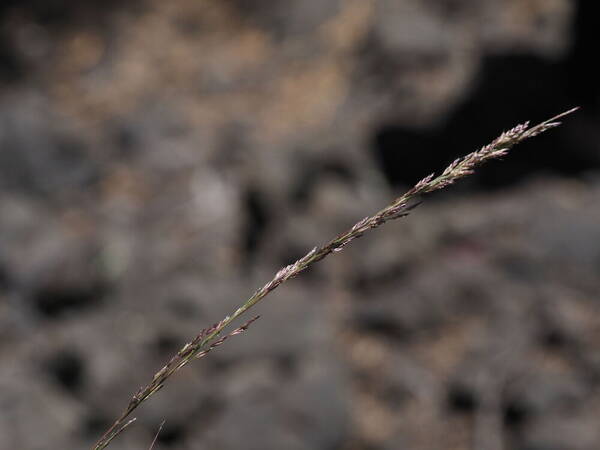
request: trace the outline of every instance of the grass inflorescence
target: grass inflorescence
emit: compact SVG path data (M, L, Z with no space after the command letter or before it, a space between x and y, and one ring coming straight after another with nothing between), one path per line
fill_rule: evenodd
M573 108L534 126L530 126L528 122L519 125L503 133L489 144L476 151L455 160L439 175L432 174L424 178L404 194L398 197L387 206L371 216L365 217L344 233L340 234L322 246L314 248L303 257L278 271L272 280L259 289L231 314L212 326L203 330L192 340L184 345L152 379L146 386L139 389L121 415L94 446L93 450L102 450L135 420L128 418L141 404L162 388L169 377L192 361L203 357L230 337L244 332L258 317L253 318L227 334L222 335L225 328L283 283L299 274L310 266L331 254L340 251L351 242L370 230L377 228L387 222L407 215L420 204L419 199L422 195L446 188L462 178L471 174L480 166L488 161L504 157L514 145L560 125L559 119L572 113L579 108Z

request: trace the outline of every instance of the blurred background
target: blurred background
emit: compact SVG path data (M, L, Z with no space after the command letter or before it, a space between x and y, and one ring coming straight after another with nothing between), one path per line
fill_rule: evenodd
M576 105L584 107L561 127L516 148L504 162L494 162L456 187L430 198L407 219L386 225L277 290L255 310L263 316L249 330L178 374L161 393L139 409L137 423L115 441L111 449L147 449L162 420L166 420L155 449L389 450L393 449L584 450L600 448L600 130L597 2L590 0L133 0L129 1L20 0L0 4L0 449L89 448L123 409L131 396L189 339L233 310L279 269L381 207L428 173L487 143L503 131L525 120L540 121Z

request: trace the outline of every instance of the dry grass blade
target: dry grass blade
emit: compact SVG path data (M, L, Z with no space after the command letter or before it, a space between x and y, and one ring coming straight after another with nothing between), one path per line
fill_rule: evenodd
M163 420L160 425L149 448L149 450L153 450L154 447L158 439L158 437L165 423L165 420Z
M125 423L130 414L143 402L160 389L171 375L193 360L204 356L213 349L222 344L228 337L244 332L256 317L223 337L219 337L222 331L234 320L240 316L284 282L296 276L310 266L326 257L331 253L340 251L353 240L360 237L367 231L378 227L390 220L406 216L419 204L416 200L422 195L445 188L462 178L473 173L476 168L488 161L505 156L514 145L560 125L559 119L572 113L579 108L573 108L534 126L529 126L529 122L517 126L503 133L489 144L476 151L454 161L438 176L432 174L419 181L414 187L372 216L362 219L346 232L342 233L321 247L316 247L299 260L281 269L274 278L257 291L233 313L211 327L202 331L197 337L187 344L155 375L150 383L133 396L128 406L119 418L94 446L93 450L100 450L106 447L130 422Z

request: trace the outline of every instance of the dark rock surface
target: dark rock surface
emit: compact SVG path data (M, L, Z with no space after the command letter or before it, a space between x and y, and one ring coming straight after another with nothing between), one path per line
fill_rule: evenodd
M255 309L262 317L250 329L176 375L162 391L139 409L137 423L115 441L111 449L147 449L164 418L165 424L155 448L395 450L399 449L595 449L599 447L600 313L600 127L595 1L343 0L108 1L31 0L0 5L0 449L90 448L132 396L186 341L233 310L281 267L379 208L419 178L493 139L499 132L525 120L539 121L577 104L585 107L560 128L518 147L510 156L424 203L405 220L385 226L280 288Z

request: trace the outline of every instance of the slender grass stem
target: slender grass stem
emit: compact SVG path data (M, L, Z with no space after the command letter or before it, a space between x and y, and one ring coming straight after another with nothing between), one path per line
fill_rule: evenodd
M501 158L515 145L527 139L538 135L561 124L558 120L576 111L579 108L573 108L534 126L529 126L529 122L517 126L503 133L489 144L476 151L454 161L438 176L431 174L420 181L412 188L375 214L361 220L348 230L340 234L321 247L315 247L303 257L280 270L273 279L258 290L230 315L212 326L201 331L199 335L182 347L160 371L155 374L151 382L135 394L122 414L93 447L93 450L102 450L133 421L127 419L137 407L162 388L169 377L193 360L204 356L231 336L242 333L258 316L223 337L219 337L224 329L232 322L251 308L284 282L296 276L309 267L334 252L338 252L355 239L360 237L368 230L377 228L388 221L408 215L412 209L421 204L417 200L421 196L447 187L464 177L473 173L475 169L489 160Z

